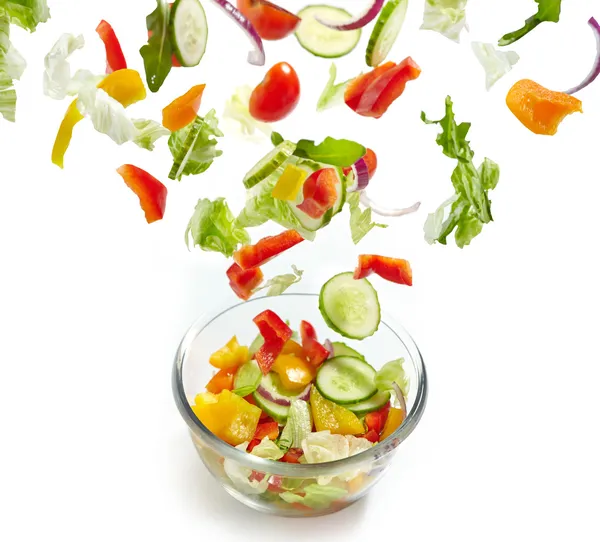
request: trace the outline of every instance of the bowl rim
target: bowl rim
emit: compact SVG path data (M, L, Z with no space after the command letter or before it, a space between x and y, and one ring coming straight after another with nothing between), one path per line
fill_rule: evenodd
M351 470L369 461L375 461L389 454L413 432L422 417L427 402L428 390L427 372L420 350L406 329L397 323L383 311L380 325L388 328L404 345L411 354L417 377L417 390L414 402L404 421L387 439L364 451L350 457L334 461L310 464L294 464L275 461L258 457L233 447L212 433L194 414L187 399L183 383L183 365L186 352L198 335L208 326L228 312L242 305L265 300L268 296L260 295L248 300L228 306L213 314L206 310L186 331L177 349L172 372L172 390L177 408L192 433L202 441L206 441L216 452L225 458L233 460L251 469L275 475L291 477L316 478L320 476L329 476ZM310 293L283 293L280 297L312 297L318 300L320 294Z

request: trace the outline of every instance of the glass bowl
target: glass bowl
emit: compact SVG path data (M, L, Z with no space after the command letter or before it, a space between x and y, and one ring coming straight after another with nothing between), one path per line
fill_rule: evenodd
M326 326L319 311L319 296L315 294L284 294L276 297L259 297L233 306L215 314L206 314L200 317L185 334L176 354L172 382L176 404L190 431L193 442L201 459L212 474L233 497L255 510L284 516L303 517L323 515L343 509L363 497L384 474L396 453L397 447L412 433L422 416L426 404L427 390L426 370L419 350L407 332L384 315L378 331L373 336L361 341L352 341L338 335ZM400 427L384 441L361 453L341 460L316 464L295 464L272 461L248 454L229 445L211 433L191 411L195 396L203 391L214 370L208 362L209 356L224 345L235 334L241 344L249 345L258 333L252 319L267 308L289 322L292 329L298 329L301 320L306 320L313 324L321 340L342 341L361 352L376 369L390 360L405 358L404 368L410 380L410 392L406 399L408 414ZM304 487L312 486L313 498L307 502L290 502L292 493L302 496Z

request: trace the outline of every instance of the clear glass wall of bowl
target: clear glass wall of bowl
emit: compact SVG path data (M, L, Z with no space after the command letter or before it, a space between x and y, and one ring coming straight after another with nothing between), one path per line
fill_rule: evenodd
M421 417L426 403L427 389L425 369L418 349L406 331L384 317L378 331L374 336L361 341L353 341L337 335L326 326L319 312L317 294L287 294L276 297L260 297L234 306L221 312L201 317L190 329L182 341L176 357L173 375L173 389L178 407L189 428L193 443L206 467L231 495L248 506L261 511L287 516L314 516L334 512L351 504L365 495L383 475L397 453L397 447L414 429ZM343 460L320 464L304 465L275 462L253 456L230 446L211 434L194 415L191 409L195 396L203 391L214 370L208 363L210 354L224 345L235 334L240 343L250 345L258 332L251 319L267 308L272 310L297 330L301 320L307 320L314 325L321 340L342 341L359 351L377 369L387 362L399 358L405 358L404 366L411 383L407 401L408 416L400 428L387 439L366 451Z

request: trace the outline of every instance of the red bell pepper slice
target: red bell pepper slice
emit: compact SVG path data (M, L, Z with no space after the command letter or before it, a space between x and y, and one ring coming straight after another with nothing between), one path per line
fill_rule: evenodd
M291 248L304 240L300 234L294 230L288 230L280 234L263 238L255 245L247 245L242 247L237 251L233 255L235 262L244 270L259 267L281 253Z
M251 440L247 447L246 451L249 453L252 452L252 451L261 441L257 439L252 439L254 440Z
M379 442L380 436L380 434L373 430L370 430L365 434L361 437L368 440L373 443L375 443Z
M313 326L309 322L301 321L300 326L300 331L302 342L302 347L305 355L310 363L315 367L320 366L329 356L329 352L323 345L318 342L316 332Z
M144 211L147 222L151 223L162 219L166 208L167 188L157 179L142 169L127 163L116 170L122 177L129 188L139 197L141 206Z
M257 315L253 320L264 339L264 343L256 353L255 358L263 374L267 374L270 370L276 359L282 351L285 344L292 336L292 331L288 325L277 315L272 310L267 310Z
M251 297L254 290L262 283L264 276L260 268L256 268L244 270L237 264L235 263L226 271L230 286L236 295L243 300L247 300Z
M276 440L279 436L279 424L275 421L270 421L272 422L259 423L253 438L262 441L266 436L271 440Z
M299 459L304 453L302 449L298 448L292 448L281 458L280 462L295 463L299 463Z
M389 61L377 67L373 70L365 74L362 74L355 78L348 86L345 91L344 98L346 104L354 111L357 109L362 96L369 85L380 75L395 67L397 65L393 62Z
M312 218L317 219L321 218L325 213L335 205L337 198L337 190L338 178L334 168L326 168L315 172L306 180L303 186L303 193L304 199L302 203L296 207Z
M106 73L109 74L117 70L127 69L127 63L125 58L119 41L111 25L103 19L96 29L96 31L104 43L106 51L107 62Z
M407 260L391 258L377 255L359 255L359 264L354 273L354 279L361 279L367 277L373 273L388 281L403 285L412 286L412 270L410 264Z
M371 431L375 431L377 434L379 436L383 430L388 417L389 412L391 407L389 403L377 411L368 413L365 417L364 420L368 430Z

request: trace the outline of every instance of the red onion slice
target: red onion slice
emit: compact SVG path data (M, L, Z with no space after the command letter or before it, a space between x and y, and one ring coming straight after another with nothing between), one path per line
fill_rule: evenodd
M360 200L363 205L372 209L372 212L381 216L390 217L398 217L414 213L420 208L421 203L418 202L411 206L406 208L400 208L394 209L381 206L370 199L363 190L360 195Z
M392 382L392 386L397 397L401 407L405 414L406 417L407 413L408 415L406 402L403 394L399 386L396 382Z
M247 35L254 46L254 50L249 52L247 59L250 64L261 66L265 65L266 58L262 41L254 27L244 15L226 0L213 0L222 10L242 28Z
M353 166L353 171L355 175L355 186L354 190L364 190L368 185L370 180L368 167L366 163L362 157Z
M384 4L384 0L372 0L372 3L366 12L343 22L334 22L323 20L316 16L316 20L322 24L335 30L346 31L359 29L364 27L377 17Z
M328 339L326 339L323 344L324 347L328 350L329 354L328 359L332 358L334 355L334 348L332 342Z
M565 91L565 93L571 95L585 88L593 82L600 74L600 25L593 16L588 22L596 38L597 52L595 61L592 70L584 80L577 86L569 90Z
M290 406L292 400L301 400L308 401L310 398L311 385L309 384L299 395L291 397L285 397L281 395L275 396L267 389L261 385L258 387L257 392L263 397L267 400L279 405L284 406Z

